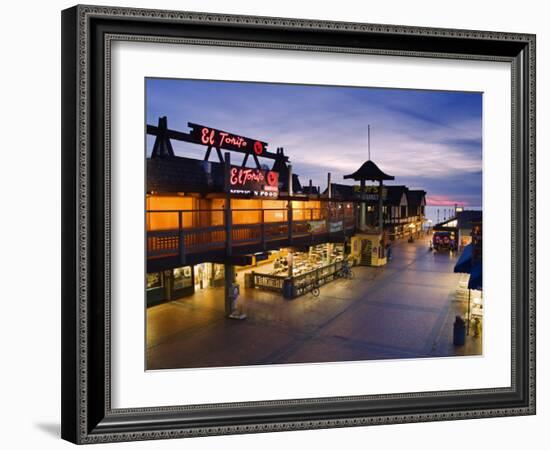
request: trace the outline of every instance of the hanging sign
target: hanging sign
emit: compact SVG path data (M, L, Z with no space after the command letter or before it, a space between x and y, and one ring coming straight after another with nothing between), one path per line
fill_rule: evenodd
M254 154L258 156L268 156L267 151L267 143L231 133L202 125L191 123L187 125L192 129L189 136L191 142L204 145L215 148L223 149L245 153Z
M313 233L317 233L326 231L326 221L324 220L311 220L307 222L307 228L308 232Z
M374 201L378 201L379 197L378 194L379 190L379 186L365 186L364 191L365 192L361 192L361 187L355 184L354 189L354 196L359 199L368 201L370 200ZM387 188L383 186L382 191L382 197L384 201L387 197Z
M267 170L235 166L231 166L228 177L225 181L225 185L226 191L233 195L249 197L277 198L279 190L278 186L279 176L278 172Z
M331 233L335 233L343 230L344 228L344 224L342 220L338 221L332 222L329 223L329 232Z

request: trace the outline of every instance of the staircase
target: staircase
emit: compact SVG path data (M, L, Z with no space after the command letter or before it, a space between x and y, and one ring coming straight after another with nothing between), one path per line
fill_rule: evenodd
M359 265L366 266L371 266L372 262L372 242L368 241L363 241L362 245L362 249L360 259Z

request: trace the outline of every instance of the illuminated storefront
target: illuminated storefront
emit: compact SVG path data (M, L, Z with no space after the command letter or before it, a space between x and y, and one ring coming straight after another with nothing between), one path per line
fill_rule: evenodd
M286 248L276 252L269 262L258 267L245 275L245 287L280 292L285 298L293 298L309 292L312 288L321 286L337 278L342 268L342 264L346 256L345 244L324 243L303 249Z
M161 118L157 127L148 126L148 132L157 136L152 156L147 161L146 229L147 233L147 289L148 303L152 304L192 294L203 289L223 286L237 278L238 282L244 283L244 275L255 269L259 262L265 267L269 260L291 248L296 257L296 272L301 270L301 254L318 245L332 243L344 243L354 232L356 219L353 202L334 201L328 196L302 189L298 176L294 173L282 148L269 153L266 143L203 126L190 123L191 132L187 134L168 130L166 120ZM200 160L174 156L169 139L178 139L206 146L205 160ZM241 166L231 164L229 153L222 154L221 149L245 154ZM259 163L258 157L274 160L271 169ZM220 162L209 161L211 154L216 154ZM245 167L247 161L255 162L255 167Z
M464 274L459 287L459 293L462 293L462 299L467 302L466 316L467 330L467 334L473 334L474 338L480 336L483 318L483 279L482 274L483 270L482 233L482 225L481 214L474 218L475 214L469 214L471 230L470 234L471 242L465 246L454 268L454 272Z
M420 229L423 219L424 191L410 191L404 186L383 186L381 180L394 179L382 173L372 161L366 161L356 174L362 185L358 187L332 184L328 173L327 190L322 194L310 184L308 188L303 188L282 148L270 153L267 143L193 123L188 124L191 131L187 133L168 129L166 118L160 118L158 126L147 125L147 133L156 137L151 157L147 159L146 225L147 237L147 298L150 305L192 294L203 289L225 286L226 297L235 282L250 288L278 290L286 297L295 297L307 292L313 284L320 285L337 278L347 252L352 263L376 266L386 264L385 249L387 241L404 234L399 228L412 223ZM171 143L172 139L205 146L204 160L175 156ZM381 173L380 186L366 186L361 176L377 180ZM277 272L284 263L280 260L291 257L286 276ZM244 155L240 165L231 164L231 152ZM271 167L260 163L260 159L273 161ZM231 316L231 307L226 301L226 315ZM416 229L407 229L409 233L416 233ZM218 161L209 161L214 154ZM371 227L377 232L368 234ZM381 187L383 198L378 196Z
M448 231L454 233L458 241L459 248L462 249L473 242L472 237L475 231L474 229L476 225L482 221L482 211L476 210L467 210L457 207L455 216L435 225L433 229L436 231Z

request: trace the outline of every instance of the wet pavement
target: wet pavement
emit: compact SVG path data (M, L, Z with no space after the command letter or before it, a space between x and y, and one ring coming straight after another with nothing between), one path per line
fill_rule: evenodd
M464 346L454 346L452 342L452 325L455 315L465 313L467 304L459 298L457 287L465 275L452 273L457 255L429 252L427 237L412 242L398 241L393 244L393 258L385 267L353 267L353 280L337 280L321 287L320 296L316 298L309 294L290 300L271 292L242 288L238 307L249 316L244 320L233 320L224 318L223 288L211 288L202 290L189 297L152 307L147 309L147 369L235 366L250 365L452 356L481 354L481 337L468 336ZM238 282L243 286L243 274L239 274Z

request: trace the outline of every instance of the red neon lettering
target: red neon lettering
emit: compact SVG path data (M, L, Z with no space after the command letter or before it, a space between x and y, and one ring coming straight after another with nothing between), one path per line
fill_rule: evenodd
M221 147L225 144L234 146L238 148L246 147L247 142L244 138L237 136L230 135L230 134L225 132L219 131L219 141L218 146ZM212 130L212 136L211 134L210 144L214 144L214 130ZM204 128L203 131L203 143L209 143L204 140Z
M261 142L257 141L254 144L254 151L257 155L261 155L263 152L263 146Z
M207 128L202 128L201 133L201 142L206 145L214 145L215 141L214 142L215 130L210 130Z
M262 171L251 169L242 169L232 168L230 174L230 185L240 185L242 186L251 181L256 182L262 182L266 179Z
M219 146L221 147L223 144L225 139L228 135L228 133L222 132L220 130L219 134L220 134Z
M236 178L237 170L236 168L232 168L231 170L230 179L230 184L233 185L237 184L238 180L237 176Z

